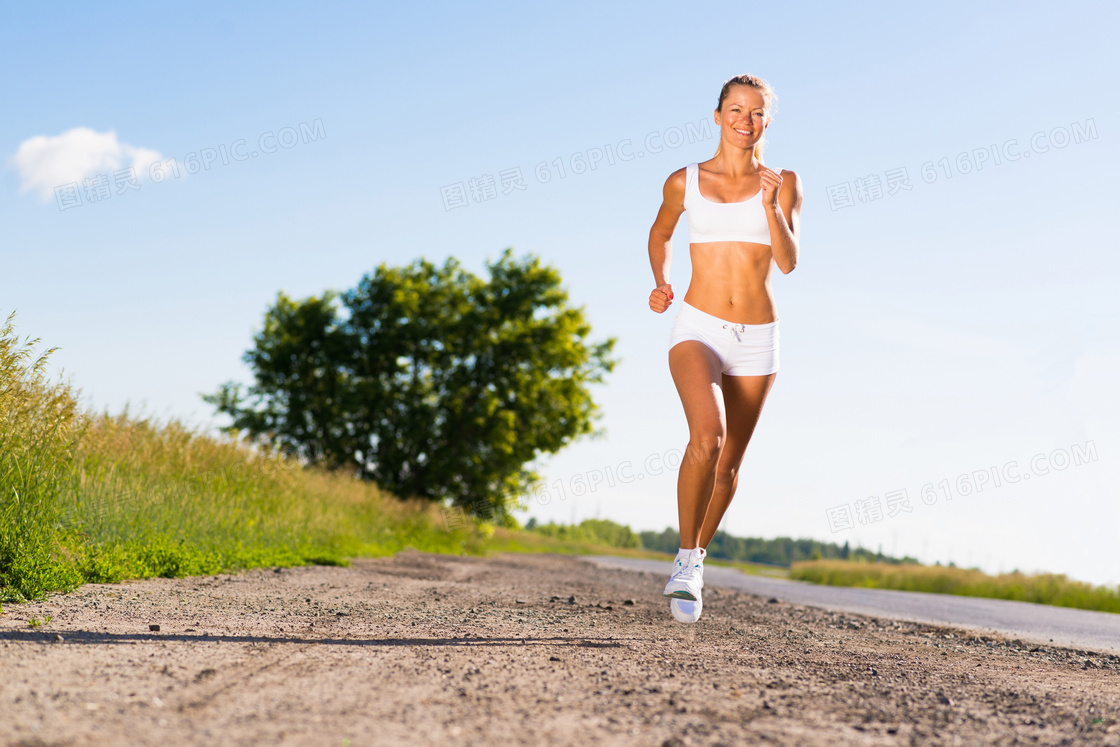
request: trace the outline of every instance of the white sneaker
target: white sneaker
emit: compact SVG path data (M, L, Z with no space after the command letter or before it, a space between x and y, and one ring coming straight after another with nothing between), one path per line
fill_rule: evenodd
M675 619L682 623L694 623L698 621L701 615L702 609L702 600L691 601L675 598L671 598L670 603L671 611Z
M677 555L675 571L664 589L664 596L691 601L700 601L703 584L703 562L706 552L700 548L695 548L685 556Z

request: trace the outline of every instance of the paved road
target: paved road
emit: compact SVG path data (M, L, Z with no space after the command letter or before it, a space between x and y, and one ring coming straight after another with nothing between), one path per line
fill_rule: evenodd
M765 597L775 597L782 601L836 610L918 622L944 624L995 632L1022 640L1114 652L1120 648L1120 614L1081 610L1022 602L905 591L824 586L797 581L749 575L731 568L708 565L705 569L705 585L734 589ZM650 572L668 577L672 562L604 556L589 556L584 559L602 566Z

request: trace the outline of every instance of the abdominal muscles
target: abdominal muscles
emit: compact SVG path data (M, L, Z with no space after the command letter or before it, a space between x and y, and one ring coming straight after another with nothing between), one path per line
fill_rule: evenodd
M692 278L684 300L703 311L737 323L750 324L763 324L776 321L777 315L770 287L770 272L773 262L772 247L763 244L740 242L710 242L689 245L692 264Z

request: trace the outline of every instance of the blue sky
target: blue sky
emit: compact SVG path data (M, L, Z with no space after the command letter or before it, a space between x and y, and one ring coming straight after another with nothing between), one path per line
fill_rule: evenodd
M711 117L723 80L746 71L769 80L779 96L764 162L798 172L806 186L799 267L772 280L782 323L782 368L744 463L740 488L723 526L737 535L813 537L985 568L1055 571L1098 583L1120 583L1120 441L1118 255L1110 217L1117 199L1118 59L1109 36L1120 15L1111 3L948 3L919 7L885 3L695 4L647 3L446 5L138 3L6 7L0 15L0 101L0 313L16 311L18 332L61 348L52 359L92 406L221 425L198 395L250 374L239 361L278 290L298 297L351 287L378 264L456 256L475 273L508 246L559 267L574 303L585 306L597 339L616 335L622 363L597 392L607 437L580 442L542 464L552 492L532 498L528 515L564 521L599 516L650 530L676 524L674 459L688 439L684 416L667 368L666 346L673 313L650 313L647 239L668 173L713 154L719 136ZM520 169L525 189L468 196L468 204L448 209L444 188ZM171 158L182 166L158 183L145 175L131 190L111 172ZM681 299L689 278L687 226L683 218L675 235L671 279ZM100 175L110 196L91 202L81 180ZM592 170L573 166L598 150L605 155ZM625 140L634 159L605 158ZM55 187L76 182L82 203ZM909 512L886 499L906 490ZM904 168L910 189L887 185Z

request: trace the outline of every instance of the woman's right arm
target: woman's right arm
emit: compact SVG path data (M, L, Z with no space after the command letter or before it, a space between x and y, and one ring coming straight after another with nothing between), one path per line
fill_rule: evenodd
M649 303L651 310L662 314L669 306L673 297L669 276L673 234L684 208L686 169L680 168L668 177L663 188L663 200L649 235L649 256L655 280L656 288L651 293Z

